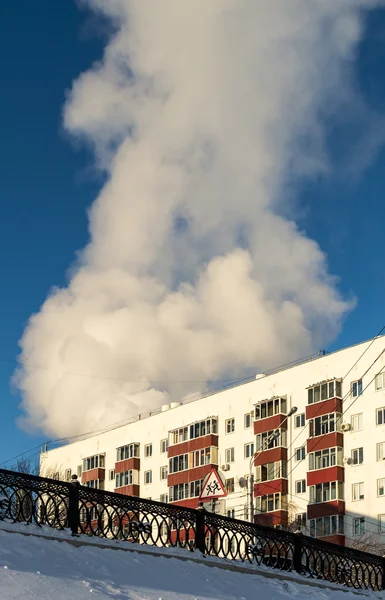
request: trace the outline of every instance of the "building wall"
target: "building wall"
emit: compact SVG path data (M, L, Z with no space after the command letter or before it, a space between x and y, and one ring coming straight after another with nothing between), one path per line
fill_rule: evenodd
M380 337L373 344L367 342L264 376L258 375L255 380L163 411L112 430L47 452L41 456L42 471L55 469L61 473L68 468L75 474L83 458L100 453L105 455L105 489L115 490L115 481L109 479L109 472L115 468L116 448L131 443L140 443L140 469L138 474L139 496L159 500L162 494L168 494L168 482L160 480L160 468L166 466L173 451L161 454L161 441L169 436L169 432L212 416L218 418L218 468L226 463L226 449L234 448L234 461L224 473L226 479L234 478L234 492L229 494L222 506L225 511L234 510L236 518L244 518L247 504L246 489L239 486L239 478L249 475L249 460L244 454L245 444L255 442L254 423L245 429L244 415L254 411L255 405L269 398L286 396L288 412L294 405L298 409L296 415L287 420L287 482L289 509L289 519L295 514L306 513L309 501L309 487L297 494L295 482L310 479L307 452L304 460L296 461L296 449L306 444L309 434L308 420L305 427L295 428L295 416L318 409L308 408L307 388L319 382L347 376L342 385L343 409L343 422L350 423L353 415L363 413L363 426L361 431L348 431L340 436L343 440L343 454L344 508L335 509L338 513L345 512L345 541L348 546L357 539L353 520L361 515L366 518L365 528L378 537L378 514L385 514L385 496L377 497L377 479L385 476L385 461L376 461L376 444L385 441L385 425L376 425L376 409L385 406L385 390L376 391L374 380L357 399L351 396L351 383L359 379L368 370L363 379L363 389L385 365L383 354L370 369L371 364L385 347L385 337ZM363 447L364 463L360 465L349 464L352 450ZM361 481L364 485L364 499L352 501L352 485ZM235 430L229 434L226 430L226 419L235 418ZM145 472L152 470L152 484L145 484ZM152 457L145 457L145 447L152 442ZM320 446L321 438L312 438L308 444ZM196 498L184 503L193 506L198 503ZM311 507L309 515L317 514L317 509ZM385 544L385 534L379 537ZM182 481L190 481L187 475Z

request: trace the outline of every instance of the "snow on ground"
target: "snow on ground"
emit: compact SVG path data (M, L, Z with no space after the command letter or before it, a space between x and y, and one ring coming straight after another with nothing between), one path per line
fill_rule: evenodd
M251 575L210 567L191 561L184 561L156 554L152 555L91 546L74 547L67 543L0 531L0 600L80 600L96 598L103 600L107 599L124 600L285 600L291 598L309 598L316 595L318 600L352 600L360 597L352 592L333 588L319 588L276 579L268 579L256 574ZM383 593L371 593L371 598L384 598Z

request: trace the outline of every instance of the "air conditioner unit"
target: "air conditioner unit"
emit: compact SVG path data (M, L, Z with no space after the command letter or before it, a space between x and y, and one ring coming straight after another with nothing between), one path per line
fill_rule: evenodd
M351 425L348 423L342 423L341 427L341 431L344 432L346 432L350 430L351 429Z
M350 465L352 462L352 461L351 457L344 457L343 462L346 464Z
M221 467L222 471L228 471L230 469L230 465L228 464L223 464Z

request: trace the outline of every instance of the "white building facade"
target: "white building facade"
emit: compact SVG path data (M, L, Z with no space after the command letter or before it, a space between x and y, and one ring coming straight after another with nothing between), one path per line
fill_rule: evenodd
M360 539L370 552L385 542L385 336L380 338L302 362L266 375L258 375L252 381L191 401L166 405L151 414L141 415L128 423L107 431L46 452L41 455L41 473L54 470L67 479L76 473L83 485L196 508L204 476L214 467L221 471L226 480L227 497L217 507L230 517L250 519L249 503L245 483L253 473L254 522L271 525L297 524L306 534L349 546L360 546ZM286 416L297 408L291 418Z

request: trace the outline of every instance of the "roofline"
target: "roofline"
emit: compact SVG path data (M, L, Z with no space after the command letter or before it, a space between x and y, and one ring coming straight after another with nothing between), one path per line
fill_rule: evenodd
M324 350L320 350L316 353L307 356L268 370L263 375L263 379L270 376L316 360L320 360L346 350L373 342L377 339L385 338L385 334L366 340L329 352ZM48 451L48 453L61 447L77 443L87 439L101 435L128 425L151 417L162 413L162 407L160 407L148 412L138 414L128 419L123 423L119 424L112 424L108 427L100 431L84 433L74 437L79 438L65 444L65 442ZM174 406L170 411L183 406L215 395L228 390L248 384L254 381L258 381L258 374L244 379L231 382L214 390L205 392L196 397L186 398L180 402L179 406ZM66 439L71 439L71 435ZM51 443L55 443L54 439Z

